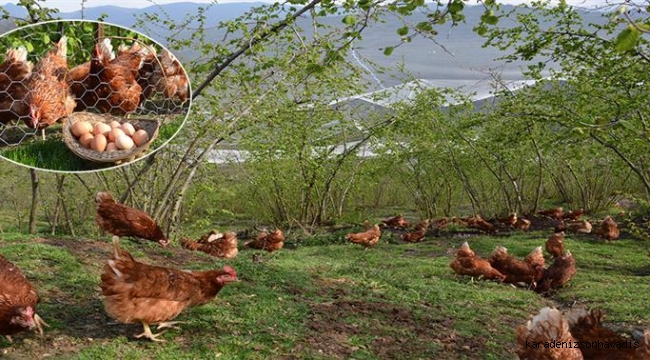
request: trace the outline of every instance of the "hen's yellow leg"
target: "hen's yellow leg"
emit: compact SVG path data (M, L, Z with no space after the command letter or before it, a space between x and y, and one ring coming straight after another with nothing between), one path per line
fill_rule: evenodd
M144 337L156 342L164 342L166 341L162 339L158 339L159 336L163 334L163 332L155 334L152 333L148 323L142 322L144 328L144 332L135 336L135 338L139 338Z
M171 321L169 322L162 322L157 325L157 329L156 330L158 331L165 328L179 329L180 331L180 327L176 326L176 324L182 324L185 322L179 321Z

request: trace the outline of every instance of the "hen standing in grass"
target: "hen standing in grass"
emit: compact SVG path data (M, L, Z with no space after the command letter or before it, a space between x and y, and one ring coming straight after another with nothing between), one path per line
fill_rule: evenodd
M35 289L25 277L20 270L0 254L0 335L5 335L11 341L10 336L23 331L30 330L36 330L42 335L43 331L42 327L47 325L36 313L36 306L39 302L39 298Z
M35 129L42 129L43 139L45 138L44 129L71 114L75 108L76 104L74 98L71 94L66 79L68 69L66 53L67 49L67 36L62 36L58 43L40 59L34 68L32 73L27 82L27 87L28 91L25 97L25 102L29 106L30 116L24 120L25 124L29 127Z
M96 196L95 201L97 205L97 211L96 222L101 229L112 234L115 241L119 240L119 236L128 236L141 238L157 242L165 248L170 242L155 221L149 215L142 211L117 203L109 192L99 192Z
M0 123L6 124L14 120L20 120L21 118L29 116L29 107L23 100L27 93L26 83L32 72L33 64L27 60L27 52L26 47L21 47L7 50L4 61L0 65Z
M145 337L153 341L165 341L157 338L163 333L153 334L150 328L150 324L157 324L157 330L165 328L176 328L177 322L170 321L177 317L184 309L208 303L218 294L223 287L229 283L237 280L236 270L229 266L225 266L220 270L214 270L198 272L183 271L175 269L148 265L138 262L127 252L120 249L118 241L113 239L114 251L111 258L105 266L101 278L101 287L104 298L105 310L109 316L123 323L141 322L145 330L135 338Z

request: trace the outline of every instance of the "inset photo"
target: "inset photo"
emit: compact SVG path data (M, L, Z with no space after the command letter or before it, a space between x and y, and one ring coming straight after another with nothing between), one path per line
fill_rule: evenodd
M191 105L191 87L188 75L175 55L158 42L142 34L127 28L107 23L81 20L60 20L18 28L0 35L0 157L18 164L38 169L65 172L80 172L106 169L135 161L153 153L174 137L180 130L189 113Z

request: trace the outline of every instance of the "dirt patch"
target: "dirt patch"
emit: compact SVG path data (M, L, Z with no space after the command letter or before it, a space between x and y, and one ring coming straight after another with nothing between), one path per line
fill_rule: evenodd
M82 263L95 263L99 261L103 263L109 259L113 250L113 246L109 239L105 242L88 239L60 239L38 238L32 241L65 248L78 258ZM159 248L141 247L138 249L146 253L146 258L136 257L136 260L151 264L164 264L164 266L169 266L181 268L185 267L189 264L199 262L206 262L206 257L202 254L194 252L179 247ZM128 248L132 248L135 243L137 247L138 240L133 240L124 238L120 240L120 244L128 244Z
M439 358L442 352L446 358L457 358L461 356L474 357L479 356L477 350L486 347L487 339L479 337L471 338L460 337L453 329L453 319L449 318L436 319L424 313L416 314L409 308L389 303L358 301L337 301L325 303L311 303L311 314L305 323L310 332L302 345L325 356L337 358L349 358L358 350L369 352L380 358L405 358L424 355ZM372 334L370 338L359 340L367 335Z

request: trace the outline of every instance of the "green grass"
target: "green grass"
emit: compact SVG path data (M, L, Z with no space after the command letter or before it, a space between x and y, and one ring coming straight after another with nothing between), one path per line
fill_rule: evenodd
M69 150L62 140L60 132L61 125L55 125L53 128L46 131L46 140L43 141L39 130L35 136L26 137L20 145L16 146L7 146L0 148L0 156L17 163L36 168L61 171L85 171L103 169L114 167L114 164L106 163L98 163L85 160L79 157ZM158 137L153 142L149 151L156 149L162 145L174 135L182 125L186 116L174 116L174 119L160 128Z
M104 313L98 278L111 250L108 242L76 239L36 239L7 233L0 242L0 253L18 265L38 289L42 299L38 311L51 326L42 339L32 333L16 336L14 345L0 339L0 347L9 358L41 357L47 354L56 358L86 359L141 358L181 359L212 358L299 358L322 359L340 358L373 359L385 358L488 359L513 358L514 329L544 306L566 306L576 303L605 310L606 322L626 331L639 327L650 328L650 304L645 299L650 289L647 245L640 241L625 239L607 244L584 237L567 237L566 246L576 257L578 273L566 287L547 299L529 290L455 275L448 265L457 247L466 239L478 254L487 257L496 244L506 246L511 254L521 258L546 240L545 234L517 234L509 237L433 238L419 244L392 244L382 240L375 248L365 251L361 247L340 242L340 234L332 234L330 238L338 243L325 245L325 235L315 240L287 238L295 244L295 249L283 249L271 261L266 253L261 263L252 261L254 251L242 250L236 259L227 262L237 269L241 282L227 285L215 300L204 306L187 310L176 319L186 322L180 330L170 330L162 336L168 341L160 345L131 338L142 329L139 325L114 324ZM122 246L144 262L195 270L219 267L226 262L176 247L163 249L152 243L132 242L124 238Z

